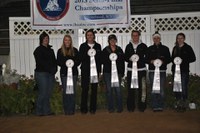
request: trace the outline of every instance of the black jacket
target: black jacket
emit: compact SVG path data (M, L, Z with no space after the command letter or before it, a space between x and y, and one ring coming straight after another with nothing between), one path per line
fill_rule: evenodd
M111 59L110 61L109 57L111 53L116 53L118 57L116 61L116 62L118 73L119 74L122 76L124 76L125 67L124 58L124 54L122 49L118 46L116 46L116 51L112 52L111 48L109 47L111 46L108 46L104 48L102 54L102 59L103 69L103 73L111 73Z
M171 58L169 50L169 48L165 46L160 43L159 45L155 45L155 44L148 47L147 51L146 60L149 65L149 70L155 70L155 68L154 64L151 63L151 60L159 59L162 60L163 64L161 65L160 70L166 70L167 68L167 63L168 65L171 61Z
M139 57L139 61L137 62L137 66L138 68L142 68L146 67L145 64L145 59L147 48L146 44L142 43L137 46L136 53L133 47L133 44L131 42L126 46L125 53L125 61L128 62L128 67L131 68L132 68L132 61L129 60L130 58L133 54L137 54Z
M89 76L90 74L90 56L88 55L88 51L90 48L87 43L86 41L84 44L83 42L80 46L79 51L79 57L81 65L81 75L84 75L82 74ZM101 59L100 61L101 57L101 45L95 42L94 46L92 47L96 50L95 61L96 61L97 73L101 73Z
M194 52L191 46L185 43L182 47L176 46L178 45L174 46L174 47L172 51L172 61L173 63L172 68L172 72L176 71L175 70L175 65L173 61L175 57L180 57L182 60L182 62L180 66L181 72L189 72L189 63L191 63L195 61L196 61L196 57Z
M74 56L64 56L61 50L61 48L60 48L57 53L57 64L61 67L60 71L60 75L63 76L67 76L67 70L68 70L66 65L66 61L69 59L72 59L74 62L74 66L72 67L73 75L76 76L78 75L78 70L77 68L80 63L79 64L78 57L78 50L75 48L73 48L74 52Z
M53 49L50 47L53 47L49 45L46 47L42 45L38 46L35 50L33 54L34 54L35 59L36 63L36 67L35 71L38 72L47 72L53 74L55 74L57 71L57 65L55 55Z

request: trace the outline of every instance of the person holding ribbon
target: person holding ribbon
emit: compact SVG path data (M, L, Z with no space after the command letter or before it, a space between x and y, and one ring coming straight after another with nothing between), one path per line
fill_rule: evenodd
M86 114L88 111L88 94L89 88L91 88L90 103L90 108L89 110L91 114L95 114L96 110L97 96L98 79L99 75L101 72L101 45L96 42L95 39L95 32L91 29L87 31L85 35L86 41L80 45L79 51L81 67L81 85L82 89L81 98L81 112L82 114Z
M184 111L186 110L186 106L185 103L187 99L188 95L188 90L189 74L190 70L189 69L189 64L196 61L196 57L194 52L191 46L186 43L185 42L185 34L183 33L178 33L176 37L176 41L172 51L172 59L173 63L172 68L172 72L174 79L173 86L173 90L176 98L176 102L175 109L178 111Z
M134 111L136 106L135 103L137 100L137 106L139 111L144 112L144 111L146 108L146 94L147 90L146 89L146 68L145 59L147 48L146 44L143 43L140 39L140 35L141 35L139 31L133 30L131 34L131 38L132 38L128 45L126 46L125 53L125 59L128 64L127 73L127 80L128 90L127 105L127 109L129 112L133 112Z
M146 60L149 65L149 78L152 91L151 97L152 103L152 107L154 112L161 111L163 111L164 105L164 91L166 79L166 73L167 65L171 62L171 58L169 50L169 48L161 43L161 35L157 32L153 34L153 40L154 44L148 47L147 51Z
M61 47L57 52L57 63L60 67L60 75L62 84L63 94L63 106L65 115L73 115L75 112L75 93L77 84L78 70L77 68L79 64L78 57L78 50L74 47L73 46L72 37L69 35L65 35L63 39L63 42Z
M121 80L124 75L125 67L124 58L124 54L122 49L120 48L122 47L117 46L117 39L116 35L112 34L108 36L108 43L109 45L104 48L102 52L102 57L103 71L103 75L106 86L107 95L108 111L112 114L115 110L114 104L113 91L115 91L116 100L117 108L117 112L120 113L123 111L122 95L121 90Z
M36 105L36 115L41 116L53 115L55 113L51 112L50 103L50 97L54 86L55 80L55 74L57 71L56 57L55 56L54 51L49 44L49 35L45 32L44 32L40 34L39 39L39 44L40 44L34 51L34 57L36 62L35 75L35 79L38 89L38 95Z

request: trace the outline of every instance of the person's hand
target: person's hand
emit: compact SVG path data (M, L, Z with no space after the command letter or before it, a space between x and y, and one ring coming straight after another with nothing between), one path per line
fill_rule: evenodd
M155 60L151 60L150 63L153 64Z

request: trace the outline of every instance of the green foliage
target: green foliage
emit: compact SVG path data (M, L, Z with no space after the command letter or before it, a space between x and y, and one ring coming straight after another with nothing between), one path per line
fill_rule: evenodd
M172 81L173 83L173 79L172 75L167 75L166 84L164 92L164 97L165 95L164 99L165 97L165 107L168 108L174 108L175 98L173 91L173 86Z
M15 90L12 86L8 86L8 85L3 84L1 85L0 86L0 108L1 106L0 110L0 114L3 115L9 115L13 114L14 111L15 113L17 103L16 98L17 94L17 90Z
M1 116L8 115L14 115L18 114L27 115L33 114L35 111L35 107L37 95L38 90L35 90L35 82L33 78L26 78L25 76L21 76L20 81L19 79L18 83L13 83L8 85L3 83L0 84L0 114ZM190 75L189 88L189 93L188 102L193 102L197 105L197 109L200 109L200 77L196 75ZM55 87L54 87L51 99L51 105L52 111L56 113L56 114L60 114L63 113L62 94L62 89L58 82L56 82ZM175 99L173 94L172 85L172 75L168 75L167 80L165 92L165 106L168 108L173 108L174 106ZM106 107L106 89L105 84L101 78L98 89L97 101L98 109L105 109ZM81 92L80 79L79 77L78 81L76 93L76 109L79 110L80 108L81 96ZM127 85L125 77L122 81L122 92L123 98L124 108L126 107L127 93ZM151 102L150 94L151 96L150 86L148 82L147 83L147 103L149 108L150 106L150 100Z
M18 102L17 106L18 112L16 113L31 114L34 110L35 101L36 97L36 93L34 89L35 83L36 82L32 79L29 79L24 77L24 78L19 81L19 86L17 91L18 91L16 99Z
M63 108L62 104L63 106L62 99L62 89L58 82L57 81L54 87L50 101L52 110L55 114L58 114L63 113Z
M13 83L9 85L3 84L0 87L0 96L1 94L0 101L1 108L0 111L1 115L20 114L30 114L33 112L34 108L36 94L34 90L34 84L35 84L33 79L23 78L21 79L20 79L18 83Z
M188 95L189 102L193 102L196 103L197 107L197 109L200 109L200 76L196 75L192 75L190 76L189 85L189 91L188 89L189 97Z

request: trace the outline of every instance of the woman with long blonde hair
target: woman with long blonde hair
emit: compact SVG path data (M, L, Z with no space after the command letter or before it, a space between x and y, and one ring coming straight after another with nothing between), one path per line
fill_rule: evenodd
M65 35L63 39L63 43L61 47L61 52L62 52L64 56L73 56L74 54L74 50L73 46L72 37L69 35Z
M58 50L57 55L57 63L60 67L60 75L62 84L63 92L63 106L65 114L66 115L73 115L75 112L75 94L77 79L78 74L78 70L77 68L79 64L78 57L78 50L74 47L73 46L72 37L69 35L65 35L63 39L63 43L60 49Z

